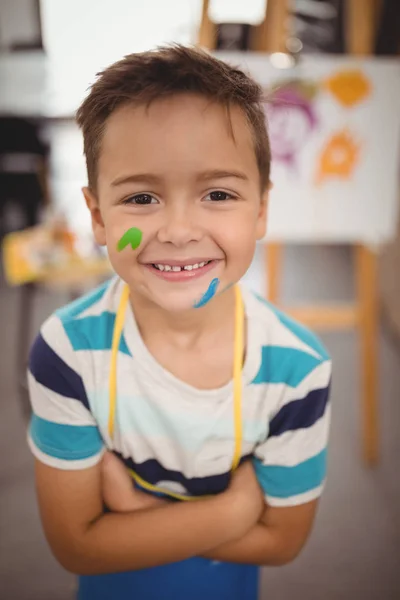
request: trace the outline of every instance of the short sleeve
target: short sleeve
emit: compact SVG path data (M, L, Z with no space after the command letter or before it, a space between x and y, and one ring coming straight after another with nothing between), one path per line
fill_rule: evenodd
M295 387L288 386L278 409L270 421L268 438L255 449L254 466L258 480L265 494L266 502L272 506L290 506L299 505L315 499L321 495L326 477L327 459L327 449L330 421L330 406L329 399L331 380L331 360L323 360Z
M31 349L28 374L29 391L32 408L32 416L28 434L28 443L35 457L40 461L50 466L66 470L87 468L96 464L101 458L104 448L104 444L95 420L91 413L83 381L78 368L75 354L59 318L54 314L43 326Z

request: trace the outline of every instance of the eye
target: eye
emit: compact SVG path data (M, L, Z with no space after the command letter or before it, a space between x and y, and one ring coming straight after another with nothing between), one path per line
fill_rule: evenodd
M230 200L236 199L235 198L235 197L227 192L219 190L217 190L209 193L204 199L209 200L215 202Z
M158 200L151 195L150 194L140 193L142 194L137 194L126 199L121 203L125 204L142 205L147 205L154 204L158 203Z

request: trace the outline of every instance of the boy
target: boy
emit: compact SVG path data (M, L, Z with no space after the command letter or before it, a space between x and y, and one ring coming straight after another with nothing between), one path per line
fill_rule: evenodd
M237 284L250 265L257 241L265 236L270 158L260 87L245 74L198 50L176 46L126 57L102 73L78 111L77 120L83 131L89 185L84 192L97 242L105 246L118 277L73 304L58 311L45 322L32 350L29 375L33 414L28 441L35 456L37 490L44 529L55 556L65 568L80 575L79 599L253 599L257 598L257 565L282 565L292 560L303 547L312 525L325 476L329 416L328 397L331 367L326 351L312 334Z

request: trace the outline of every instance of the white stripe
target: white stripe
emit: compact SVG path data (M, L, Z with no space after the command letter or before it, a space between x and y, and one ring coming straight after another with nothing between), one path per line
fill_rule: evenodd
M324 488L325 482L318 487L304 493L286 498L280 498L269 496L265 496L266 501L269 506L278 507L283 507L296 506L310 502L320 497L322 493Z
M81 460L66 460L52 457L42 452L34 443L30 435L29 434L27 440L31 451L37 460L51 467L63 470L80 470L89 468L94 466L100 462L105 450L103 448L97 455Z
M104 312L116 312L118 306L119 300L123 285L121 279L116 276L110 281L104 293L99 300L77 315L76 319L79 319L91 316L100 316Z
M275 327L269 333L270 345L274 345L285 348L289 348L299 350L311 355L320 360L323 360L320 354L307 344L302 341L285 325L279 320L278 316L274 314L275 320Z
M265 466L274 465L285 466L290 467L295 466L315 456L325 449L327 445L329 430L331 410L330 405L328 405L324 414L312 427L288 431L279 436L273 436L257 447L255 454L262 461Z
M82 403L78 400L63 396L47 388L38 382L36 380L30 372L28 372L28 381L30 397L33 411L37 416L48 421L60 424L85 426L90 425L97 425L92 415Z
M282 406L294 400L298 400L306 397L310 391L326 388L329 384L332 372L332 365L331 361L324 361L324 362L315 367L295 388L287 386L287 390L284 404Z
M60 319L55 313L51 317L46 320L41 329L42 336L48 345L60 358L63 361L72 369L76 372L76 359L74 351Z
M213 410L210 403L202 406L186 403L178 404L176 395L166 389L158 388L155 384L148 395L136 394L136 386L132 385L130 393L125 394L119 385L118 390L118 399L116 413L116 431L125 438L135 438L139 435L147 439L153 451L158 447L163 455L163 445L167 439L171 440L183 450L195 453L201 449L207 439L212 443L219 440L232 440L233 445L234 429L233 400L228 398ZM243 435L245 451L266 439L268 432L268 419L258 411L258 405L246 398L246 406L243 412ZM109 414L109 393L106 388L87 392L92 412L105 436ZM143 389L138 391L147 392Z
M103 301L103 296L100 300L83 311L76 316L75 319L78 320L88 317L92 317L101 316L105 312L115 313L115 310L111 306L107 306Z
M266 304L260 300L251 293L245 287L241 286L246 307L249 317L256 320L259 333L258 340L259 345L275 345L281 347L291 348L300 350L319 359L322 358L320 354L310 346L302 341L284 324L279 319L275 312ZM261 323L265 323L265 327L260 327Z
M84 374L84 383L87 395L92 401L97 395L99 390L106 391L108 400L109 380L111 357L111 350L85 350L79 352L79 360L82 371ZM119 394L128 395L142 395L143 393L138 384L138 372L139 366L137 363L133 364L132 357L119 351L117 361L117 389ZM102 397L103 393L98 394Z

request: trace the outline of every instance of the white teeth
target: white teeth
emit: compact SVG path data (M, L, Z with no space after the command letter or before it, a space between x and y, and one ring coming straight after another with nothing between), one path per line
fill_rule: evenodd
M161 271L165 271L180 272L181 270L185 270L189 271L200 268L204 267L210 261L203 261L203 262L192 264L194 265L186 265L183 267L178 266L174 265L174 266L163 264L154 264L154 265L157 269Z
M200 268L205 266L210 261L203 261L205 262L198 263L191 265L187 265L184 267L184 271L185 270L191 271L191 270Z

